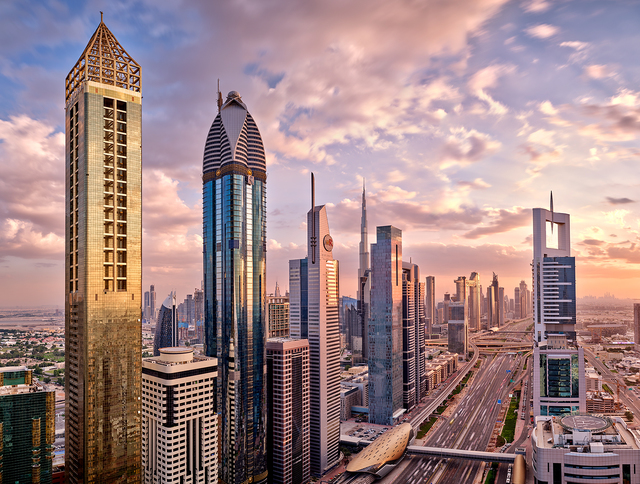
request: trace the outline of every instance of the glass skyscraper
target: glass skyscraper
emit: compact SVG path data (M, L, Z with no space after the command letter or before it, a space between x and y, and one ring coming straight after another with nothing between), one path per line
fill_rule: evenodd
M382 425L392 425L404 413L403 402L403 348L402 337L403 315L402 244L402 230L392 226L377 227L377 242L371 245L372 282L371 287L371 314L368 326L369 352L368 362L369 374L369 422Z
M262 483L267 481L266 418L266 201L266 161L263 144L257 125L237 91L231 91L225 102L219 97L217 114L207 137L203 161L203 214L205 318L205 347L207 356L217 357L219 370L216 393L216 407L222 418L220 440L222 455L219 477L225 484Z
M101 20L80 58L66 78L65 119L66 136L65 155L66 170L65 243L65 307L66 383L65 482L74 483L139 483L141 478L141 310L142 304L141 269L141 70Z

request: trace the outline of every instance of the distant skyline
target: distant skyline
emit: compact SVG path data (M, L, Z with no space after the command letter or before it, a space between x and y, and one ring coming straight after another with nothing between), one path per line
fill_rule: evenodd
M417 4L376 1L313 0L293 7L286 0L229 2L40 1L34 4L8 0L0 8L0 307L64 304L64 87L61 81L81 54L103 11L105 23L143 68L143 291L154 283L160 300L174 289L180 301L202 281L202 157L206 136L215 113L217 78L223 94L236 89L251 108L267 149L268 184L267 201L267 291L287 286L288 260L305 256L305 215L310 206L309 171L316 173L316 203L326 203L340 271L340 294L356 297L362 177L366 177L369 232L389 223L402 229L404 256L420 266L422 276L436 275L436 298L455 290L454 278L477 271L484 289L494 271L509 297L520 280L531 281L531 207L548 208L550 189L554 192L554 209L571 214L578 298L610 292L633 299L640 290L640 210L638 203L640 140L640 32L640 3L619 1L463 0Z

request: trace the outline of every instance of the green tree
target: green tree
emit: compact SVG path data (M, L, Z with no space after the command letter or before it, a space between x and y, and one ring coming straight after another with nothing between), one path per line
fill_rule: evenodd
M627 410L624 415L625 415L625 418L631 422L634 420L634 416L632 412L628 410Z

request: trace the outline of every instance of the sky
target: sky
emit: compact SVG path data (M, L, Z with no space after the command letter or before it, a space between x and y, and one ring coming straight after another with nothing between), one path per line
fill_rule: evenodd
M326 204L340 272L341 295L355 297L362 183L366 177L370 243L375 243L375 226L392 224L403 230L403 256L420 266L421 276L436 275L436 296L455 289L454 278L477 271L485 288L495 272L509 297L520 280L531 281L531 207L549 207L549 193L553 190L554 210L571 214L572 250L576 257L578 297L612 292L619 297L637 297L640 271L640 141L640 3L636 1L456 0L310 0L303 2L268 0L185 1L177 0L4 1L0 5L0 307L64 304L64 79L77 60L104 14L104 21L130 55L142 66L143 120L143 291L155 283L159 301L172 289L182 299L202 282L202 156L207 133L215 116L218 78L222 93L237 90L260 128L267 154L267 289L288 287L288 260L306 256L305 215L310 205L310 171L316 175L316 204Z

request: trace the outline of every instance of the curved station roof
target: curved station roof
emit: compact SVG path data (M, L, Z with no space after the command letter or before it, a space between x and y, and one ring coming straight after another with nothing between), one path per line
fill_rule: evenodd
M414 435L412 426L408 423L404 423L391 429L383 434L376 440L360 452L347 466L347 472L363 472L377 475L379 470L388 464L393 464L397 461L402 458L409 443Z

